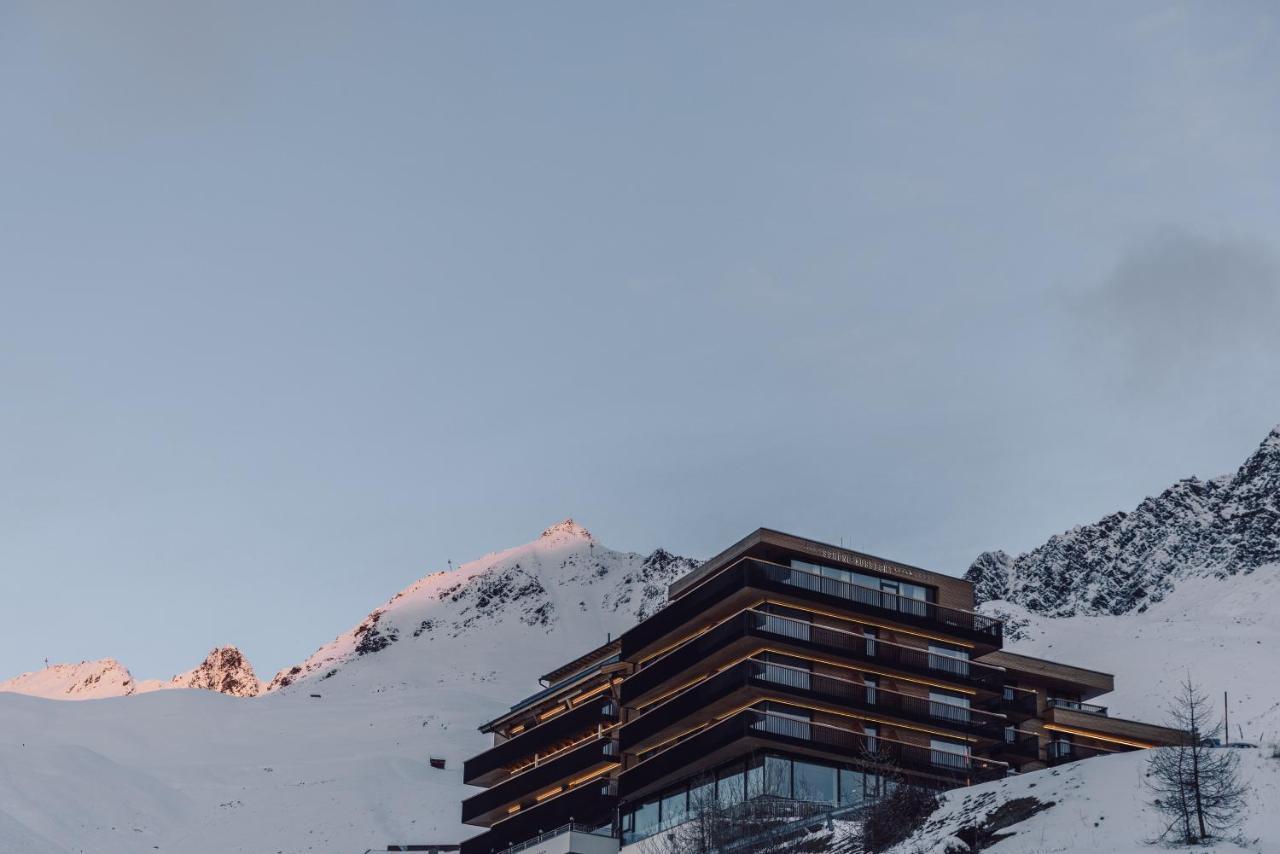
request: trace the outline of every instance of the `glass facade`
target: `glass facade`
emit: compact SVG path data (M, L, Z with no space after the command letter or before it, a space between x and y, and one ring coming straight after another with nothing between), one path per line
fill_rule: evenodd
M770 753L753 755L718 768L712 773L679 783L663 792L623 809L620 817L623 843L628 844L688 821L706 809L736 810L754 801L799 802L835 807L855 807L871 802L889 790L892 784L878 775L849 765L823 762Z
M882 592L881 605L908 613L928 615L927 604L937 598L933 588L899 580L876 576L845 569L816 564L793 558L790 562L791 567L838 581Z

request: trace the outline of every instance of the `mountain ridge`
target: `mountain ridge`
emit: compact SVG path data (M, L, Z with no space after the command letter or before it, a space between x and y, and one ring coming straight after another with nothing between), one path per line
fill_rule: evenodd
M1040 546L1014 557L999 549L980 553L963 576L974 584L977 601L1009 601L1040 615L1055 617L1140 613L1167 596L1183 578L1199 576L1228 577L1280 563L1280 429L1278 425L1234 473L1207 480L1192 477L1180 480L1156 496L1145 498L1133 511L1112 513L1089 525L1081 525L1054 536Z

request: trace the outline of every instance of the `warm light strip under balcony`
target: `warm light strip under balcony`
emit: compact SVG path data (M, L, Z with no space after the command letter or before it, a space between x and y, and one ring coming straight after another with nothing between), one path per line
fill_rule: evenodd
M535 753L534 760L518 767L510 772L508 777L503 780L504 782L520 774L533 767L540 766L550 759L555 758L590 741L600 739L606 734L619 727L621 723L614 723L608 727L599 728L580 739L550 753L541 755Z
M785 705L834 715L850 719L882 724L900 729L975 743L979 742L978 738L951 731L939 730L905 724L899 721L868 714L857 714L797 701L793 698L767 695L753 698L746 703L730 711L688 729L639 752L647 753L657 750L694 732L709 728L743 711L752 710L767 715L754 707L763 702L775 702ZM898 743L918 747L922 746L881 736L874 737L893 743ZM839 729L826 724L809 721L813 725Z
M971 649L975 648L975 644L956 638L928 633L880 622L857 615L839 614L814 608L807 603L801 606L791 602L785 602L764 598L746 607L743 611L753 610L764 604L772 604L847 622L853 622L927 640L933 640ZM682 638L640 659L638 663L641 668L647 663L666 654L727 622L743 612L740 611ZM991 670L1003 671L1006 669L995 665L979 664ZM900 646L904 645L877 638L878 642ZM838 631L843 631L840 627L821 626Z
M805 660L845 670L868 673L902 682L947 690L976 697L977 691L950 683L945 683L928 680L854 663L839 662L806 654L797 656L794 651L788 651L765 645L761 645L753 651L716 670L698 677L640 705L634 706L636 710L648 709L707 680L742 661L750 659L762 653L772 653ZM880 689L890 693L902 694L889 689ZM979 714L987 714L981 710L975 710Z
M591 690L571 698L570 703L575 706L582 702L607 690L612 686L607 682Z
M1068 727L1052 723L1045 723L1042 728L1049 731L1060 732L1085 737L1109 743L1119 744L1140 749L1150 749L1158 746L1157 744L1125 739L1113 736L1101 734L1093 731Z
M750 710L766 716L779 717L789 720L796 720L785 716L773 715L753 707L760 702L775 702L816 711L829 711L824 709L805 706L786 699L774 697L754 698L750 703L739 707L680 733L641 752L652 753L695 732L709 729L741 712ZM882 735L868 736L856 731L812 721L795 721L797 722L862 736L869 739L923 749L931 749L925 746L887 737ZM1008 763L970 755L971 761L984 764L1008 767ZM909 727L903 727L894 722L877 721L873 718L867 718L873 722L929 733L929 730L915 730ZM836 714L853 719L862 719L855 715L836 712ZM656 757L656 753L632 767L637 767ZM954 733L931 733L955 739ZM971 743L978 739L964 738Z

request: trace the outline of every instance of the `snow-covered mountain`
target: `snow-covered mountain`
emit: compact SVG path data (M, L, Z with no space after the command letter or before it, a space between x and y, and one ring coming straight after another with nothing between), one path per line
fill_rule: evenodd
M135 692L137 685L128 669L112 657L75 664L65 663L53 664L40 671L28 672L0 683L0 692L11 692L51 699L75 700L98 699L128 695Z
M469 791L461 782L462 762L490 745L476 727L538 688L537 677L631 626L665 602L666 585L698 564L659 549L646 555L615 551L601 545L581 526L567 519L528 544L421 578L300 664L277 675L270 691L245 700L202 691L160 691L75 705L0 693L0 835L0 852L131 854L156 848L198 854L337 852L384 848L389 843L456 842L476 832L459 824L459 802ZM74 815L57 807L69 801L79 805ZM443 771L430 767L432 757L446 760Z
M85 700L127 696L160 690L191 688L207 690L239 697L255 697L263 688L246 657L234 646L216 647L199 666L168 680L135 680L129 670L117 660L109 658L72 664L52 664L42 670L26 673L0 683L0 691L53 699Z
M1280 429L1275 428L1236 473L1205 481L1193 477L1178 482L1156 497L1146 499L1131 512L1116 512L1093 524L1077 527L1016 558L1002 551L985 552L974 561L964 577L974 582L979 601L999 600L1016 603L1030 611L1049 616L1120 614L1141 612L1168 595L1182 579L1193 577L1226 578L1280 565Z
M1232 737L1259 740L1280 737L1280 632L1280 488L1280 431L1277 427L1235 473L1206 481L1190 478L1141 503L1132 513L1114 513L1094 524L1075 528L1016 558L1001 552L984 552L965 574L975 585L982 610L1005 619L1007 649L1060 660L1116 674L1117 692L1102 699L1114 714L1159 722L1166 717L1167 696L1187 673L1215 696L1226 690L1231 707Z
M440 667L473 667L475 673L491 671L501 660L528 655L533 659L523 674L535 676L625 630L664 604L667 584L697 566L697 562L658 549L646 556L613 551L598 544L586 529L569 518L545 530L534 543L489 555L451 570L429 574L402 591L300 664L283 670L272 679L267 691L277 691L303 681L315 687L341 674L345 680L415 683L438 680ZM494 655L476 655L478 649L489 649ZM534 684L509 689L516 694ZM423 667L424 658L434 665Z

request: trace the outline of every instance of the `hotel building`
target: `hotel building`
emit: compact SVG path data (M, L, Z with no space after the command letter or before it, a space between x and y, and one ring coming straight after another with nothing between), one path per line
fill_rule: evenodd
M496 854L510 849L607 854L687 820L692 805L713 802L728 809L757 799L851 810L878 797L892 779L943 790L1082 758L1173 743L1182 737L1176 730L1111 717L1091 700L1113 689L1112 675L1002 651L1003 627L998 620L974 611L973 588L964 580L767 529L759 529L671 585L666 606L619 637L541 677L547 687L480 728L493 736L493 747L464 763L464 782L486 788L462 803L462 821L488 829L462 844L462 854Z

